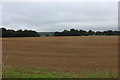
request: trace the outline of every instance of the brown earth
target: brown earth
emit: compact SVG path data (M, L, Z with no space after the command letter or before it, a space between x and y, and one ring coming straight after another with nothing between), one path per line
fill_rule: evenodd
M74 72L89 71L106 71L117 72L118 70L118 37L116 36L74 36L72 37L69 36L65 37L41 37L15 38L3 38L2 41L3 41L2 46L2 57L4 66L2 67L12 67L16 66L29 67L35 67L47 69L56 69L61 70Z

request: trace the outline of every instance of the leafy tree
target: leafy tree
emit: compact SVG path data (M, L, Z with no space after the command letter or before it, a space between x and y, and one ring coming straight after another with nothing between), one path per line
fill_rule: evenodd
M95 31L89 30L88 32L84 30L78 30L80 31L73 29L69 30L71 31L64 30L63 32L56 32L55 31L54 36L82 36L95 35L120 35L120 31L114 31L110 30L104 31L103 32L99 31L93 32Z
M36 31L28 30L23 30L25 31L20 30L14 31L16 30L7 30L4 28L0 28L0 29L2 32L2 37L38 37L39 35Z
M60 32L56 32L55 31L54 36L61 36L61 33Z
M88 32L89 35L94 35L96 33L94 31L90 30Z

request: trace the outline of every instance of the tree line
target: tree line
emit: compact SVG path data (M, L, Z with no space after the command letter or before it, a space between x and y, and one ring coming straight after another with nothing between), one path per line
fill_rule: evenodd
M79 30L71 29L70 31L66 30L65 30L62 32L56 32L55 31L54 36L83 36L96 35L120 35L120 31L114 31L110 30L104 31L93 31L91 30L87 31L83 30Z
M5 28L0 28L0 32L2 32L2 34L0 36L3 37L39 37L39 35L36 31L28 30L20 30L22 29L15 31L16 30L12 30L8 29L8 30Z
M55 31L54 36L82 36L97 35L120 35L120 31L114 31L110 30L102 31L96 31L88 30L90 31L80 30L71 29L69 30L65 30L61 32L56 32ZM1 33L0 37L39 37L40 36L39 33L35 32L37 31L27 30L21 30L21 29L16 31L11 29L1 28L0 27L0 31L2 34Z

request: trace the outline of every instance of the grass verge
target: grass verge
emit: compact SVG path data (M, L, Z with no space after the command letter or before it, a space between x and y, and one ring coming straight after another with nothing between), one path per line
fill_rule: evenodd
M33 68L27 69L29 68L23 68L18 67L14 68L9 68L5 70L3 70L2 74L4 79L5 78L117 78L118 74L117 73L107 72L82 72L78 73L72 72L67 72L61 71L50 69L43 69Z

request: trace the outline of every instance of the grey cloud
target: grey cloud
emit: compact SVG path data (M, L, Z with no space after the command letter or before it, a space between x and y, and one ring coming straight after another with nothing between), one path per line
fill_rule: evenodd
M66 2L61 2L57 3L53 2L41 2L37 3L31 2L23 2L19 3L13 2L8 2L6 3L2 3L3 15L3 19L2 17L3 24L1 24L7 28L21 29L19 28L26 29L31 29L39 31L61 31L65 29L69 29L73 28L80 29L84 29L89 30L87 29L99 30L103 30L110 29L117 30L117 22L118 12L117 10L118 6L116 1L116 3L110 2L99 2L101 3L93 2L82 3L80 2L76 3Z

